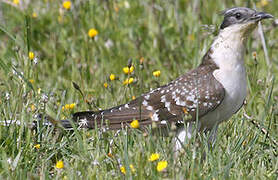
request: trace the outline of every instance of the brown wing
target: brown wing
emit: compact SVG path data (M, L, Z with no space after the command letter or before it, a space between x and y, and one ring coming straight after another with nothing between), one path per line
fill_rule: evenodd
M178 122L183 121L184 114L190 114L191 118L187 121L194 121L197 115L200 118L210 111L216 108L222 101L225 95L225 91L223 87L214 77L212 73L217 68L215 64L202 64L197 68L189 72L168 84L144 94L131 102L109 109L97 112L90 111L82 112L78 112L73 115L74 121L78 121L82 128L95 128L95 126L110 129L119 129L127 125L135 119L139 121L141 126L151 124L155 121L160 125L166 124L169 122Z

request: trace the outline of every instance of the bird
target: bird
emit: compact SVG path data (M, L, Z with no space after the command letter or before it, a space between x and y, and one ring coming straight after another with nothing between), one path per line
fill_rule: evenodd
M72 127L72 123L76 123L80 128L84 128L105 130L119 130L130 125L136 119L141 126L155 126L164 127L172 124L176 125L175 145L175 149L178 150L182 148L185 141L193 136L192 132L193 126L197 124L197 130L200 132L211 132L210 138L212 142L215 141L217 134L219 124L229 119L241 108L244 103L247 93L246 68L245 70L244 59L246 42L251 33L257 26L259 21L266 19L273 18L273 15L263 12L259 12L253 9L245 7L232 7L221 12L224 18L220 26L218 34L214 39L211 45L206 53L203 57L199 66L189 71L165 85L159 87L143 94L131 101L121 105L104 110L94 111L85 111L73 113L71 120L61 120L62 126L66 128Z

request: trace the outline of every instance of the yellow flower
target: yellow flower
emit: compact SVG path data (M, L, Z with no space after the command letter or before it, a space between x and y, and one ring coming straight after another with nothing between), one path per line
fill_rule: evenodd
M252 53L253 59L256 59L257 57L257 52L255 51L253 52Z
M17 5L21 2L18 0L13 0L13 2L16 6Z
M116 12L120 11L119 10L118 6L114 6L115 13Z
M129 68L129 72L132 73L134 70L134 66L132 66Z
M76 105L77 104L73 103L69 105L70 110L71 109L74 109Z
M153 76L158 77L159 77L161 73L160 70L155 71L153 72Z
M261 0L260 3L261 6L263 7L267 5L268 5L269 1L268 3L268 0Z
M103 85L106 89L108 87L108 83L105 82Z
M67 10L69 10L71 7L71 2L69 1L64 1L63 4L63 8Z
M129 78L128 80L128 84L131 84L134 80L134 78Z
M37 93L40 94L41 92L41 88L38 88Z
M139 61L140 61L140 65L141 63L142 65L145 60L144 57L141 57Z
M66 104L65 107L66 110L70 109L70 105L68 104Z
M56 168L61 169L64 167L64 164L62 160L58 160L60 161L57 161L56 166Z
M115 74L110 74L110 77L109 77L111 81L115 80Z
M138 120L133 120L130 124L131 127L136 129L137 128L141 127L140 126L140 125Z
M91 38L93 38L98 35L98 31L96 29L92 28L88 31L88 36Z
M128 83L128 79L127 79L123 81L123 85L127 85Z
M122 166L121 165L120 170L123 174L126 174L126 170L124 166Z
M123 70L124 73L127 74L129 73L129 67L124 67Z
M75 108L76 104L77 103L73 103L69 104L65 104L65 106L62 106L62 111L71 109L71 110Z
M128 78L122 83L125 85L131 84L134 80L134 78Z
M132 96L132 100L135 100L137 98L134 96Z
M32 85L34 83L34 79L29 79L29 81Z
M35 147L33 148L40 149L40 144L37 144L33 146Z
M107 155L108 155L108 157L112 158L113 157L112 153L109 152Z
M129 74L133 72L134 70L134 66L130 66L132 67L125 67L124 66L123 71L125 74Z
M158 160L160 156L160 154L156 153L152 153L148 160L148 161L152 162Z
M37 18L37 13L33 12L32 15L33 18Z
M33 113L36 109L35 105L33 103L31 106L31 110Z
M123 174L126 174L126 170L124 166L122 166L121 165L120 170ZM131 163L130 166L129 166L132 173L136 172L135 171L135 169L133 165Z
M132 173L136 172L135 171L135 169L133 165L134 164L130 164L130 168Z
M35 55L34 56L34 52L30 51L28 54L30 60L33 60Z
M166 168L168 164L167 161L159 161L157 165L157 171L161 172L162 171Z

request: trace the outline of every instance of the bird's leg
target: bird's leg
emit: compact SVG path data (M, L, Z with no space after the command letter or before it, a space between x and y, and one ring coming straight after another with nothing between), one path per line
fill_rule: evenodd
M218 132L218 128L219 124L216 124L213 128L209 133L208 141L208 145L209 149L213 149L216 139Z
M184 146L185 141L191 139L193 135L192 133L193 123L187 123L186 125L179 127L178 128L176 132L175 140L174 141L175 145L174 150L176 152L182 149Z
M204 133L208 136L207 143L208 151L212 151L214 147L215 142L217 137L218 132L218 128L219 124L215 124L217 125L214 125L213 129L212 129L208 131L204 131ZM204 153L203 151L201 159L203 162L206 158L206 152L204 149Z
M200 130L200 123L198 127L195 127L196 124L194 122L190 122L183 126L178 128L176 134L174 141L175 145L174 150L175 153L177 153L184 148L184 145L194 136L194 132L195 130L201 131L208 136L207 141L208 149L211 150L213 149L216 139L218 131L218 124L216 124L213 128L213 129L205 131ZM204 151L202 159L205 159L206 154ZM198 139L196 142L197 142L198 145Z

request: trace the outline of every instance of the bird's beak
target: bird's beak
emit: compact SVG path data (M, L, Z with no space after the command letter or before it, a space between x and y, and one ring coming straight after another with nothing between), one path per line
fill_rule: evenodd
M251 17L251 20L259 21L264 19L273 18L274 18L272 15L264 12L257 12L254 14L255 15Z

